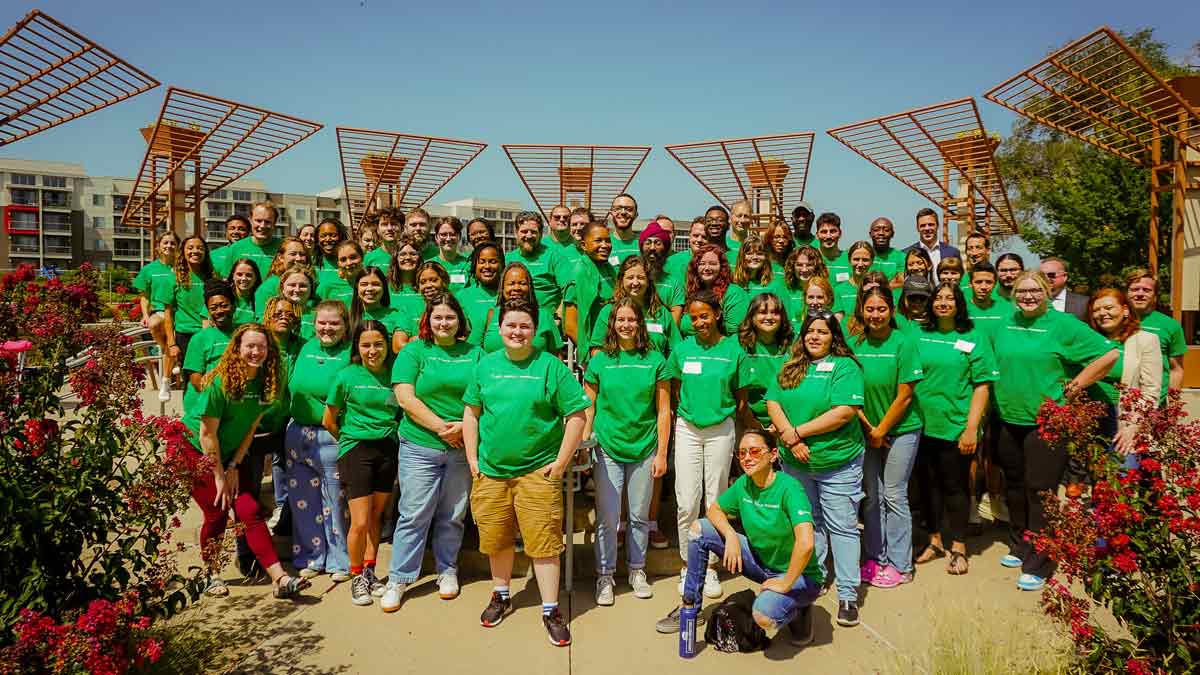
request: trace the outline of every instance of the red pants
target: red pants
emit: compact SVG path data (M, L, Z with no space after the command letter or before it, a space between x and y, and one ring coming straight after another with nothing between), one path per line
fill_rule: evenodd
M246 458L238 467L238 491L233 505L236 519L245 526L244 535L248 545L264 570L277 563L278 559L271 536L261 515L257 495L261 485L257 482L252 482L249 464L255 458ZM191 495L203 512L205 520L199 536L202 548L207 546L209 542L222 537L227 525L227 511L213 505L217 494L213 475L210 471L205 473L193 484Z

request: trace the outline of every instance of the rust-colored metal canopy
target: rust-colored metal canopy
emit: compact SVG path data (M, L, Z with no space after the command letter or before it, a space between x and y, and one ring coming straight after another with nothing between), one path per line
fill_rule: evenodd
M124 225L154 227L168 220L172 211L198 210L202 200L304 140L322 128L322 124L252 106L182 89L171 87L167 92L157 122L141 131L149 145L123 215Z
M158 86L157 80L86 37L35 8L0 38L0 147L130 98Z
M485 143L394 132L338 127L336 131L345 190L354 224L359 225L365 216L373 210L392 207L408 210L422 206L459 173L487 147Z
M983 125L974 99L969 97L871 119L827 130L828 134L958 219L970 216L975 227L981 227L994 236L1016 234L1018 229L1003 182L995 165L994 151L1000 140L989 135Z
M813 131L786 134L717 140L666 146L666 150L711 194L728 209L741 200L751 200L756 215L767 215L782 218L799 202L803 201L814 136Z
M552 145L544 144L504 144L502 147L540 212L547 218L554 206L561 204L570 208L601 208L605 212L595 214L602 218L607 212L614 198L626 191L651 150L650 146Z

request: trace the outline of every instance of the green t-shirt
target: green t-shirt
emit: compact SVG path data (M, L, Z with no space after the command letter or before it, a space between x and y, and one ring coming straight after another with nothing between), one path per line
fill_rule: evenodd
M874 260L870 269L884 273L890 280L903 271L906 255L905 251L890 246L885 252L880 252L875 250Z
M736 335L739 327L748 312L750 298L745 289L735 284L729 284L722 300L723 326L727 335ZM680 333L685 337L694 335L691 322L690 316L685 305L680 325Z
M343 279L339 276L325 277L327 278L320 282L316 290L316 295L321 301L332 300L341 301L349 311L354 295L354 291L349 282Z
M359 442L377 440L392 437L396 434L399 406L390 383L390 374L386 369L380 373L373 373L362 365L353 363L338 372L326 399L329 406L340 409L339 458L357 446Z
M853 316L856 305L859 288L848 278L844 281L839 281L833 284L833 292L834 296L831 309L832 312L837 313L841 312L843 315L843 323Z
M1083 367L1111 350L1104 337L1071 315L1063 312L1049 311L1032 319L1027 318L1019 311L1015 311L997 330L993 338L998 374L994 387L995 396L1001 419L1008 423L1031 426L1035 425L1039 406L1048 398L1060 403L1063 399L1063 385L1071 366Z
M640 255L638 237L635 232L631 240L625 241L619 238L614 230L611 239L612 248L610 253L609 262L615 271L620 265L627 258Z
M663 269L666 276L664 280L670 280L672 284L681 288L685 288L687 270L693 257L693 252L689 249L688 250L673 252L664 262Z
M733 238L732 233L726 233L725 240L726 256L731 268L735 267L738 255L744 242Z
M226 244L219 247L210 249L210 258L215 276L221 278L227 278L236 259L231 256L233 249L233 244Z
M480 407L478 462L481 473L494 478L516 478L555 461L563 438L563 418L588 407L591 403L569 369L552 354L537 349L523 361L513 363L502 350L481 357L463 396L464 404Z
M767 412L765 396L767 390L778 374L780 368L788 357L788 350L778 344L767 345L756 341L751 350L746 353L738 375L738 382L745 391L748 406L755 417L765 428L772 423Z
M976 330L988 336L989 340L993 338L997 330L1014 310L1012 304L1008 301L994 297L991 307L985 308L980 307L975 304L973 294L969 289L964 292L968 300L967 305L968 316L974 321Z
M261 321L268 301L279 293L280 277L273 275L264 280L255 292L254 297L253 310L256 320Z
M204 391L199 394L193 407L185 412L182 423L190 433L189 440L196 449L203 452L200 435L202 417L210 417L219 419L217 435L222 463L230 461L247 434L253 432L260 415L271 405L262 401L262 381L260 376L247 383L241 399L233 400L226 395L220 377L216 376Z
M997 381L996 364L993 350L987 334L976 328L966 333L919 330L911 334L916 340L924 378L916 387L916 399L924 420L924 435L947 441L958 441L966 426L975 385Z
M174 327L177 332L188 333L195 333L201 330L203 321L208 318L207 309L204 302L204 279L191 271L189 286L185 288L179 285L176 281L172 280L172 298L166 304L174 309Z
M327 348L322 346L319 339L313 338L304 343L297 357L293 371L288 383L291 416L297 424L309 426L322 424L330 382L334 381L339 373L350 365L350 357L351 347L348 339Z
M446 260L441 257L440 254L431 260L441 265L447 272L450 278L448 289L452 294L466 287L470 280L470 258L459 254L455 260Z
M201 330L195 334L189 343L182 367L183 371L195 372L205 376L219 361L230 341L233 331L233 327L228 331L223 331L214 326L210 326ZM189 378L185 388L183 399L184 410L190 410L199 394L192 385Z
M479 326L484 325L489 310L497 307L496 300L497 290L476 285L472 285L459 290L455 294L469 323L468 332L473 332Z
M665 356L671 348L675 344L681 339L677 327L669 310L664 306L660 306L655 316L647 318L646 322L647 334L653 349ZM610 318L613 307L612 303L605 303L601 309L592 327L590 341L590 348L602 348L609 329Z
M1098 381L1087 390L1090 398L1116 407L1120 402L1120 392L1117 386L1121 383L1124 355L1124 343L1106 337L1105 339L1109 346L1118 350L1119 356L1112 369L1105 377Z
M573 266L558 255L555 250L539 244L535 251L527 257L519 247L507 255L507 262L521 262L527 267L532 277L535 298L539 306L548 309L552 314L563 300L563 291L570 279Z
M848 357L829 356L810 364L806 375L799 385L786 390L775 379L767 391L766 400L775 402L780 405L788 420L795 427L821 416L836 406L844 405L862 407L865 398L863 373L858 364ZM808 446L810 459L807 463L800 462L788 448L780 448L780 455L784 462L811 473L825 472L844 466L865 452L865 440L858 419L853 419L833 431L804 438Z
M813 524L812 507L802 484L794 478L782 472L775 472L773 481L764 488L759 488L748 475L742 475L717 499L717 503L729 518L739 520L755 556L764 566L775 572L787 572L795 543L794 527L804 523ZM816 555L811 555L802 574L816 586L823 584L823 572Z
M447 347L417 339L408 343L397 356L392 368L392 384L413 384L415 396L446 423L461 422L464 408L463 395L470 382L476 365L484 353L476 346L460 340ZM419 424L406 414L399 424L399 436L417 445L431 449L452 450L451 446L443 441L437 434Z
M266 277L275 256L281 246L282 240L273 236L266 244L262 245L257 244L252 237L247 237L230 246L229 260L230 266L239 259L248 258L255 263L261 277Z
M388 250L381 244L365 254L362 262L364 269L373 266L379 268L386 276L389 271L392 257Z
M232 323L236 326L257 321L261 321L261 314L265 312L266 300L259 304L251 302L250 298L243 296L237 296L234 303L235 307L233 312Z
M542 240L542 244L549 249L553 250L559 257L573 265L584 256L573 236L566 242L560 242L551 234L546 234Z
M306 341L315 337L315 309L307 309L300 318L299 329L299 335L302 340Z
M818 249L820 250L828 272L828 279L831 284L850 279L851 269L847 250L841 250L835 258L831 259L825 257L824 249ZM846 275L844 278L841 277L842 273Z
M852 347L863 368L865 391L864 415L874 425L879 425L895 400L899 384L916 383L923 379L923 365L920 359L915 337L894 328L885 340L878 342L868 338L861 341L853 340ZM914 401L888 434L898 435L922 429L919 407Z
M362 321L373 320L381 322L389 331L386 336L389 340L395 332L403 330L409 325L409 317L395 307L387 306L378 306L374 308L364 308L362 316ZM409 334L415 337L415 332ZM419 322L419 315L416 320Z
M735 391L742 387L738 377L745 355L735 336L725 336L713 345L702 345L694 335L681 340L672 350L668 364L671 378L679 380L679 402L677 410L678 415L698 427L709 427L723 422L734 414L736 407Z
M284 397L270 405L264 414L259 425L259 432L278 432L284 429L290 417L290 397L285 390ZM304 342L294 333L289 335L286 344L279 344L279 348L286 386L290 387L290 381L295 364Z
M741 287L746 291L747 298L747 302L751 301L758 295L765 293L773 293L786 303L787 291L782 275L773 275L771 281L765 284L752 281Z
M1153 334L1158 338L1162 352L1163 358L1162 389L1160 396L1160 403L1165 401L1170 385L1169 381L1170 357L1180 357L1186 355L1188 351L1188 345L1181 325L1171 317L1159 311L1153 311L1141 319L1141 328Z
M590 346L590 340L601 310L612 296L616 279L614 268L606 262L597 262L585 257L576 264L571 280L564 288L563 303L576 306L577 316L577 335L580 342L581 361L586 363Z
M597 441L608 456L621 463L640 462L656 450L658 441L656 389L657 383L669 380L665 358L658 351L648 350L645 354L629 351L619 352L615 358L602 351L595 354L589 362L584 377L586 382L597 385L598 391L595 403L594 431Z
M819 249L819 244L814 234L802 232L798 234L794 233L794 242L796 247L805 246L811 246Z
M161 311L171 300L170 292L175 278L175 269L156 259L141 268L133 282L133 286L139 293L150 301L151 311Z
M686 289L681 280L667 275L664 269L664 277L655 283L655 289L662 304L669 308L673 307L682 306L685 300L686 293Z
M316 262L313 268L318 286L329 279L338 277L338 268L336 260L330 261L325 258L323 254L318 253Z
M555 354L560 350L563 344L555 318L547 309L539 307L538 324L532 342L535 349ZM494 310L487 323L472 331L468 337L467 341L482 348L484 352L489 353L500 351L504 349L503 340L499 332L499 325L500 307L493 305Z

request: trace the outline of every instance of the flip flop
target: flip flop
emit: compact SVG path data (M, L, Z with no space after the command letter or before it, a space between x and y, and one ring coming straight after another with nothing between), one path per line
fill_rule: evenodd
M311 583L306 579L299 577L286 576L286 581L282 581L275 583L272 592L273 596L277 599L290 599L296 597L302 591L310 587Z
M924 564L940 558L945 557L946 553L945 549L941 546L930 543L918 558L914 562L917 564Z

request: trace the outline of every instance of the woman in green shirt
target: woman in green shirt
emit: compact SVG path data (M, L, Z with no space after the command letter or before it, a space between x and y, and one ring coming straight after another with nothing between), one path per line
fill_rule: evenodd
M573 278L565 286L563 296L563 331L577 346L579 363L585 363L590 355L592 331L602 308L613 295L616 274L611 260L618 256L612 256L613 246L608 228L603 222L592 222L584 228L580 246L583 255L572 263L564 263L563 267L574 269Z
M407 315L414 313L418 317L424 308L424 299L418 288L418 269L421 265L421 252L406 234L399 234L396 243L396 254L388 273L390 295L397 300L396 308Z
M774 278L780 286L784 285L785 271L787 262L795 246L791 231L784 222L775 222L767 228L762 237Z
M390 501L397 473L396 419L399 407L390 384L391 351L388 328L379 321L365 320L355 328L351 342L351 364L338 373L327 396L322 425L338 443L337 467L347 496L350 513L350 524L347 543L350 564L352 604L368 606L384 592L384 585L378 580L375 571L382 516Z
M721 304L720 309L723 320L722 335L734 334L748 310L749 298L745 290L732 282L730 267L722 249L712 244L705 244L688 264L685 285L687 299L701 291L711 291ZM694 334L689 311L685 311L680 327L682 336L690 336Z
M841 626L856 626L859 622L858 604L860 537L857 527L858 506L863 497L862 485L865 442L857 415L865 400L862 368L844 338L839 323L830 311L812 309L804 322L790 357L766 393L768 413L780 435L784 471L802 483L813 507L814 526L817 532L816 555L819 566L824 569L828 549L832 548L839 606L837 621Z
M485 325L488 314L495 307L500 285L501 273L505 266L505 257L500 245L493 241L486 241L478 244L471 253L469 269L473 272L469 285L455 293L468 320L468 335L477 327Z
M751 300L759 294L769 292L779 294L783 293L784 283L782 278L775 274L769 261L768 253L764 242L756 235L750 234L739 249L731 275L732 283L742 288Z
M261 320L266 301L278 294L280 286L280 277L284 271L295 265L309 265L308 248L299 238L291 236L284 238L268 270L266 277L255 291L254 298L254 305L259 320Z
M781 366L787 360L794 334L791 324L786 318L786 310L783 300L773 293L764 293L754 297L751 301L749 310L738 331L738 341L745 353L745 358L738 378L741 387L738 391L738 420L743 430L765 429L774 434L774 429L767 411L765 395L767 389L777 376Z
M942 282L933 293L931 322L921 330L909 334L916 339L925 378L915 388L925 424L916 466L923 485L921 510L931 540L916 562L925 563L944 555L944 538L951 540L947 572L956 575L968 573L965 534L969 515L970 467L976 451L989 398L989 384L995 380L995 363L988 334L977 329L968 314L966 301L957 282Z
M872 243L865 241L856 241L847 250L850 272L838 272L833 279L833 310L843 324L847 322L854 314L860 287L865 276L869 271L874 262L874 249Z
M449 275L449 291L453 293L465 287L469 281L470 260L460 252L462 228L462 221L453 216L440 218L434 227L433 232L435 243L438 249L438 255L432 259L445 269Z
M321 424L330 384L350 363L349 319L344 305L337 301L324 301L317 306L315 312L315 338L304 343L297 356L288 385L290 418L285 437L288 496L292 514L293 566L306 578L329 572L334 583L351 579L346 537L347 531L346 501L337 467L338 443Z
M187 383L183 398L183 407L185 412L193 408L196 400L204 387L204 378L220 360L230 340L235 326L233 322L233 290L226 281L216 279L205 282L204 298L210 325L197 333L191 341L190 348L182 366L184 379Z
M379 321L388 328L388 336L393 354L397 353L403 345L400 336L404 321L404 317L396 308L391 306L391 300L385 275L379 268L372 266L361 271L352 282L355 293L349 311L351 331L363 321L370 320Z
M701 290L689 296L687 302L689 326L694 326L693 334L680 341L672 350L668 364L673 383L674 397L678 402L675 430L675 480L678 532L685 532L700 517L703 506L713 503L728 485L735 435L734 417L737 405L737 390L742 386L738 376L746 356L735 337L727 337L723 329L729 323L723 315L721 302L713 291ZM713 559L705 579L704 591L708 597L718 597L722 594ZM682 561L687 559L687 537L680 537L679 551ZM714 247L705 247L700 256L707 259L719 251ZM681 586L686 571L681 571Z
M437 295L449 292L449 274L438 261L430 259L423 262L417 267L416 280L417 296L402 295L395 298L401 317L399 337L401 346L416 338L419 332L419 324L429 299Z
M538 307L536 302L531 274L522 262L510 262L505 266L501 275L500 289L496 297L496 303L484 316L480 324L473 326L467 341L481 347L487 354L503 349L504 344L499 328L499 314L505 303L516 300L522 300L534 307L538 314L538 319L533 344L535 348L555 354L562 348L562 339L553 315L548 310Z
M785 300L789 308L789 321L797 331L804 319L808 305L806 295L810 281L815 278L827 279L828 273L823 257L815 247L804 245L793 250L785 263L784 270ZM832 301L832 288L830 293Z
M158 257L140 269L133 282L133 286L139 293L139 304L141 312L141 325L149 330L164 357L163 370L164 377L175 369L168 353L169 340L165 327L165 307L171 298L167 295L173 290L173 280L175 276L175 264L180 242L178 235L172 232L164 232L157 241Z
M216 367L207 375L197 405L185 414L182 421L195 452L204 455L210 462L211 472L200 471L192 487L192 497L205 515L199 538L202 551L212 550L223 536L230 507L244 527L245 537L260 565L272 579L274 597L292 598L309 585L307 580L287 575L278 560L272 540L261 514L257 496L261 482L251 480L251 462L246 460L255 430L266 410L285 396L286 378L278 349L265 327L251 322L238 327ZM228 590L217 576L212 581L207 592L215 596L227 596Z
M629 298L639 305L642 314L646 319L646 329L652 348L665 356L672 345L680 339L677 327L670 311L662 301L650 280L644 259L633 255L622 262L615 280L611 301L604 304L598 314L592 327L589 343L592 355L601 350L609 333L611 318L616 303L623 298Z
M312 339L315 333L314 328L315 308L312 295L315 284L312 268L302 265L296 265L287 269L281 274L278 295L291 301L302 308L303 313L300 320L298 331L300 338L305 341Z
M175 267L175 275L171 282L172 289L169 298L164 294L164 307L166 316L168 341L168 351L173 363L181 365L184 361L189 341L194 334L200 331L207 319L207 312L204 306L204 283L213 277L213 273L206 243L202 237L187 237L182 243Z
M864 457L864 486L866 495L863 513L866 560L860 571L862 580L876 587L891 588L911 581L913 572L912 553L912 517L908 499L908 488L921 437L922 421L914 399L914 388L923 376L915 339L897 329L892 296L882 272L872 272L865 276L851 331L855 354L863 365L865 402L858 414L867 445ZM879 276L868 289L868 279L872 274Z
M405 414L399 426L399 454L400 498L387 586L380 605L386 613L397 610L406 587L419 579L426 541L431 535L440 598L448 600L459 595L457 569L464 528L463 524L472 478L463 447L462 432L463 396L483 351L466 341L467 319L455 296L444 292L431 297L422 316L418 336L400 351L392 368L392 384L396 398Z
M240 258L233 262L227 280L235 291L235 308L233 320L236 325L257 321L258 313L255 308L255 303L257 291L261 284L261 276L257 265L249 258Z
M627 499L629 507L629 527L626 543L628 579L636 597L649 598L654 594L644 571L650 531L649 515L655 480L666 474L671 418L670 379L662 352L654 347L640 302L631 295L613 299L605 337L588 363L584 378L584 389L594 405L589 410L584 438L591 438L593 429L598 448L595 452L596 509L597 517L595 552L597 567L596 600L598 605L612 605L614 601L614 576L617 566L618 523L621 519L622 499ZM639 258L631 257L622 262L622 270L632 268L629 264Z
M585 411L591 403L565 364L551 354L536 348L533 341L540 315L536 306L521 299L506 302L499 310L500 331L505 349L482 356L463 396L464 408L462 430L467 459L475 480L471 496L471 510L478 525L481 551L489 556L494 586L491 600L480 617L483 627L496 627L511 610L509 586L514 558L514 535L519 527L527 556L531 557L542 601L543 623L554 646L570 645L570 632L558 607L559 556L563 549L562 476L569 470L586 422Z
M338 271L336 276L327 276L319 282L316 293L319 300L334 300L341 301L348 309L354 295L352 282L363 269L363 253L359 245L352 241L343 241L337 245L336 252L338 263Z
M313 268L318 284L337 277L339 268L337 250L340 243L348 239L344 225L338 220L334 218L325 218L319 224L317 230L317 251L313 258Z
M1071 391L1086 389L1107 375L1120 355L1106 340L1072 315L1050 309L1050 282L1040 271L1028 270L1018 274L1013 285L1016 310L995 330L993 342L999 375L993 386L999 417L1012 442L999 444L997 458L1005 477L1005 488L1010 516L1009 553L1000 561L1004 566L1023 569L1017 585L1023 590L1039 590L1055 569L1054 563L1044 554L1038 553L1024 537L1026 531L1039 532L1047 525L1041 492L1055 490L1061 481L1067 462L1067 448L1045 444L1037 432L1037 412L1045 399L1061 403Z

